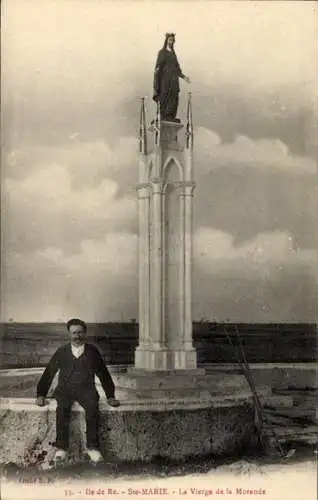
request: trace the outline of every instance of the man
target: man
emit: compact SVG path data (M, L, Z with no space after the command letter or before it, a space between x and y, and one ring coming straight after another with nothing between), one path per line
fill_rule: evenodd
M160 108L161 120L175 122L179 122L180 120L176 118L179 100L179 78L183 79L188 83L190 83L190 79L182 73L177 57L174 50L175 38L175 33L166 33L165 40L163 47L159 52L157 58L154 75L154 85L153 100L160 103Z
M99 378L107 398L108 404L115 407L119 406L119 401L115 399L115 389L113 381L109 372L103 361L98 349L91 344L85 342L87 330L87 326L82 320L74 318L68 321L67 326L70 337L70 343L63 345L56 351L42 375L37 386L37 405L45 406L45 398L55 375L59 370L58 383L53 395L57 402L56 417L56 439L55 446L57 450L55 456L55 461L62 461L66 458L69 441L69 422L72 403L76 401L84 408L86 416L87 451L91 461L98 462L103 459L99 449L98 430L99 411L98 406L99 396L94 381L95 375Z

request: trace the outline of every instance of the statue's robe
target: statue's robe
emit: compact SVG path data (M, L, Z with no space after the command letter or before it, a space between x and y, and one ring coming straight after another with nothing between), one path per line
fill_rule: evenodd
M157 58L154 75L154 92L153 97L154 101L159 102L160 106L161 119L167 121L174 120L176 116L178 107L180 86L179 85L179 78L185 78L182 72L175 52L164 48L159 51Z

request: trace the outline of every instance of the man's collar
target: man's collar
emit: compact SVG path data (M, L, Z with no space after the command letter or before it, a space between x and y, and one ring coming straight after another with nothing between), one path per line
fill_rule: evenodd
M71 350L73 354L80 355L84 352L85 346L85 344L79 345L81 346L76 346L72 344L71 345Z

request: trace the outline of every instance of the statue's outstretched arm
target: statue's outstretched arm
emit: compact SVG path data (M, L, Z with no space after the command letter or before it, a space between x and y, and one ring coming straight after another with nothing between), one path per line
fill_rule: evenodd
M189 77L184 74L181 69L178 59L177 59L178 75L179 77L183 79L188 83L190 83L190 81Z

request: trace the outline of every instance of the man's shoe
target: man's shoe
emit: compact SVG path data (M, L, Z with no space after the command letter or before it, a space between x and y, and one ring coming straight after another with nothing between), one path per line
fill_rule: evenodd
M96 449L89 449L88 448L87 453L89 457L91 462L95 463L99 463L99 462L103 461L103 457L100 451Z
M108 398L107 401L108 405L113 406L111 407L116 407L120 406L120 402L115 398Z
M55 452L54 460L55 464L64 462L66 459L68 454L66 450L61 449L57 449L56 454Z

